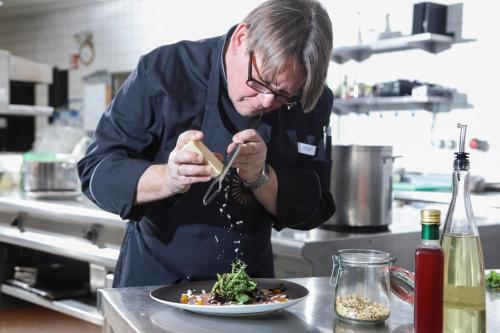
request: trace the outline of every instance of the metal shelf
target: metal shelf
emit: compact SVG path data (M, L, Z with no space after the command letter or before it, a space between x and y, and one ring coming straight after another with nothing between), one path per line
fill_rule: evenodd
M53 113L54 109L53 107L45 106L18 105L10 104L5 111L0 111L0 115L6 115L29 116L45 116L45 117L49 116Z
M448 112L453 109L463 109L472 107L472 105L468 104L466 95L458 93L454 93L451 97L438 97L434 96L414 97L410 96L394 97L365 97L346 100L336 99L333 106L333 112L340 115L348 114L352 112L357 113L368 113L371 111L389 111L424 110L434 112Z
M103 316L97 312L97 308L88 304L79 301L75 299L56 300L52 301L19 288L5 284L0 284L0 291L3 293L19 299L45 307L98 325L103 325Z
M96 245L84 239L78 239L73 237L63 236L41 231L36 232L28 230L21 231L14 227L0 225L0 242L33 249L58 255L101 265L110 268L114 268L118 259L119 253L119 249L110 248L108 247L100 248Z
M17 81L38 83L47 84L52 84L53 80L53 69L51 65L41 63L37 62L17 56L10 55L9 64L9 79L12 81Z
M394 38L379 40L369 44L363 44L334 48L332 56L332 60L340 64L350 60L355 60L359 62L363 61L370 57L372 54L392 52L404 50L419 49L432 53L438 53L450 48L454 44L475 41L475 39L461 39L457 40L450 36L430 33L422 33Z

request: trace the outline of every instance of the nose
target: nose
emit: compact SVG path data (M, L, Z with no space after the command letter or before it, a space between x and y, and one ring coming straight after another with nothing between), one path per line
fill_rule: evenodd
M275 101L275 97L273 94L269 94L261 93L259 94L261 105L265 108L269 108Z

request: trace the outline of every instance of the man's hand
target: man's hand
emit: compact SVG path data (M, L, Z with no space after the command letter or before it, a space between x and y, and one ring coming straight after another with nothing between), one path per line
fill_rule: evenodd
M233 141L228 148L228 153L232 152L236 147L236 143L242 143L239 154L236 158L233 167L238 168L238 175L247 182L250 183L254 182L259 178L267 156L267 146L257 131L253 129L248 129L243 131L242 131L233 136Z
M193 183L206 182L210 180L211 168L207 163L203 161L203 156L194 152L181 150L182 147L191 140L202 140L203 136L203 133L199 131L190 130L182 133L178 138L175 149L170 153L166 171L166 183L169 191L173 194L183 193L187 192Z
M202 156L194 152L181 150L184 145L191 140L201 140L203 137L203 132L191 130L183 133L179 136L174 150L170 153L168 162L165 164L159 164L151 165L143 174L139 180L136 194L135 203L140 204L174 196L175 194L184 193L188 191L193 183L206 182L211 179L211 167L204 161ZM220 160L222 155L218 153L215 153Z

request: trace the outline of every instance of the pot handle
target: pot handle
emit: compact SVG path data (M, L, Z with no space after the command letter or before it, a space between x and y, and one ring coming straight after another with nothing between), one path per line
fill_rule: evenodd
M389 155L391 156L382 156L382 160L385 165L386 160L391 159L393 163L397 158L402 158L403 156L404 155L399 155L395 156Z
M338 281L338 277L340 269L340 261L338 256L334 255L332 258L333 264L332 271L330 279L330 285L334 287L336 287ZM332 281L335 275L335 282L332 282Z

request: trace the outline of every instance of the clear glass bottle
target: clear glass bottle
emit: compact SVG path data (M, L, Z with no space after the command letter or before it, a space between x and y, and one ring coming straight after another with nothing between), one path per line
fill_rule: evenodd
M440 211L433 209L421 210L421 221L422 227L421 238L421 242L415 253L415 287L414 310L414 329L415 333L441 333L443 329L443 281L444 255L439 242Z
M445 256L444 283L444 332L457 333L461 332L474 333L486 332L485 293L485 282L483 253L476 222L473 212L470 197L470 175L469 171L470 165L468 153L464 151L465 143L466 125L457 125L461 129L459 151L455 155L453 177L453 195L448 211L441 243Z

